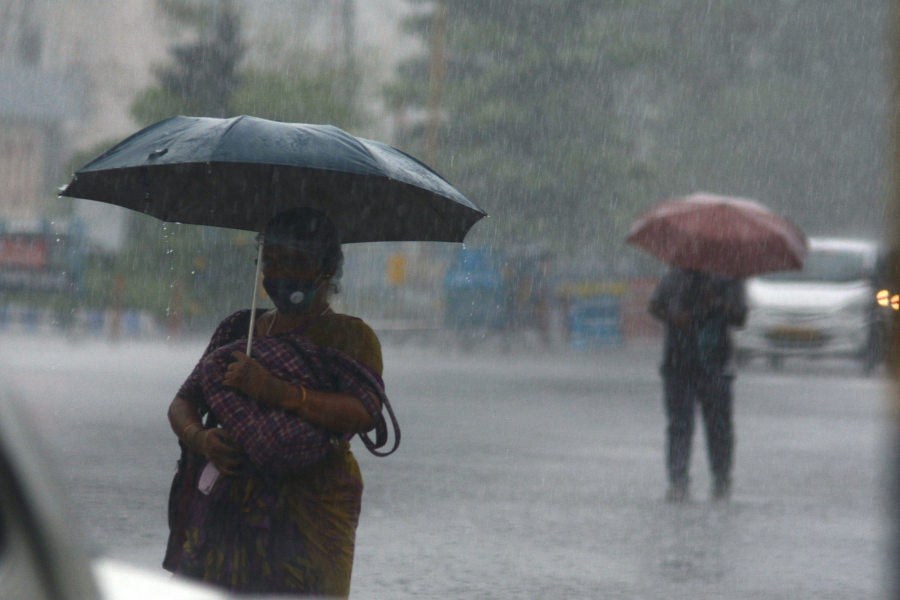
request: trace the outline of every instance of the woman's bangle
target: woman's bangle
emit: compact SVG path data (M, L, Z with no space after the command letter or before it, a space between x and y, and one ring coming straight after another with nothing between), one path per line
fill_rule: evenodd
M199 427L201 430L203 427L202 423L196 422L192 422L187 425L183 430L180 436L181 441L186 445L190 445L187 439L187 434L191 427Z
M302 391L302 397L300 402L300 406L302 406L307 400L308 394L307 389L303 386L299 386Z

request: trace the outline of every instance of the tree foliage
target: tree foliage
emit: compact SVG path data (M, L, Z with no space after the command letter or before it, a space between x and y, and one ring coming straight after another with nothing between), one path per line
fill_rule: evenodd
M344 128L359 126L365 120L355 96L360 77L355 64L338 64L312 55L294 56L284 62L289 66L276 71L245 64L246 44L242 35L241 10L231 1L212 2L199 0L157 0L161 9L173 22L191 33L194 41L173 45L169 50L170 62L155 69L157 84L143 91L132 106L133 117L144 126L175 115L230 117L244 114L288 122L330 123Z
M660 198L700 191L756 197L814 232L857 232L876 223L885 187L878 147L884 142L883 24L886 8L873 2L822 5L814 0L446 0L448 12L446 75L441 110L439 170L495 216L491 235L520 240L527 231L558 246L590 244L601 253L617 249L632 217ZM426 107L429 90L429 54L403 64L387 93L399 107ZM434 30L433 12L425 11L407 23L428 49ZM401 141L412 152L422 154L425 127L411 121Z
M660 113L645 129L654 142L653 159L661 176L657 190L659 195L684 193L700 189L756 198L792 219L810 234L878 236L888 183L881 154L887 139L885 37L886 4L873 2L823 4L814 0L737 2L682 0L671 13L664 32L671 69L654 75L656 83L644 96Z
M248 63L239 5L227 0L157 0L161 9L192 41L171 46L168 62L155 70L157 83L141 93L131 108L135 120L145 126L175 115L231 117L243 114L287 122L328 123L350 129L365 122L355 95L360 76L354 64L338 64L314 55L284 57L282 70L270 70ZM95 274L95 289L106 290L117 271L128 275L128 305L172 316L174 310L188 324L204 325L249 302L253 275L251 238L245 233L163 223L145 216L133 221L130 248Z
M185 1L161 0L160 5L175 21L196 31L196 39L188 43L176 44L168 48L172 63L156 67L155 74L160 85L146 90L132 107L136 119L143 124L148 124L175 114L221 117L231 116L231 99L242 83L238 68L245 54L245 48L241 36L241 18L233 4L227 1L221 2L214 11L205 4L193 5Z
M635 64L660 51L652 40L621 36L612 17L626 3L590 0L463 0L448 3L447 66L442 105L443 116L438 167L471 196L520 234L522 224L544 235L567 236L574 242L604 226L634 183L646 176L648 166L635 154L633 144L618 121L615 93L617 78ZM396 104L424 105L429 85L428 56L403 64L397 81L388 91ZM435 28L431 15L412 20L408 26L427 40ZM415 151L421 151L423 127L411 127L403 142Z

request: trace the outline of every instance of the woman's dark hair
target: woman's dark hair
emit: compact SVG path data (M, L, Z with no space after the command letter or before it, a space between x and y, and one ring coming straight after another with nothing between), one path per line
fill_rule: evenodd
M324 271L334 273L331 280L334 284L342 277L343 255L339 231L333 221L323 212L309 208L295 208L278 213L268 221L263 231L263 245L279 245L302 251L318 259Z

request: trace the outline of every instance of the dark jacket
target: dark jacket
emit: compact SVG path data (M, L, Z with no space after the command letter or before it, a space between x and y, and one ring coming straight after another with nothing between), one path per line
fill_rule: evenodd
M732 350L729 327L743 325L747 311L743 280L704 272L671 268L662 279L654 292L650 305L650 313L667 324L664 356L662 368L664 374L674 376L720 375L730 373L730 361Z

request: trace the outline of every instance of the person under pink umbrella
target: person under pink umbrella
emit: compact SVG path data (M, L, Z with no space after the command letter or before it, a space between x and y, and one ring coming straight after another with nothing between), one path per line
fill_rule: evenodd
M689 466L694 424L695 403L700 405L705 426L710 468L713 480L712 499L723 500L730 498L734 443L731 347L730 328L743 326L747 312L743 280L696 270L686 270L675 267L670 269L657 286L649 306L650 313L666 325L665 351L661 371L664 384L664 402L668 422L666 463L669 482L666 499L670 501L683 501L689 498Z
M704 194L697 194L683 198L663 201L637 218L632 225L627 241L669 264L670 268L655 290L648 311L667 326L662 371L664 386L664 402L668 424L666 463L669 482L666 500L683 502L689 498L689 464L694 425L695 404L701 406L713 483L711 495L714 500L727 500L731 495L734 446L732 349L730 330L743 325L748 313L743 278L768 272L802 268L806 253L806 238L798 228L755 201Z

